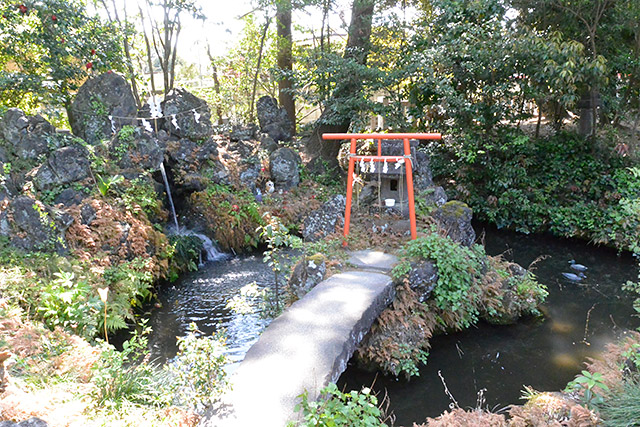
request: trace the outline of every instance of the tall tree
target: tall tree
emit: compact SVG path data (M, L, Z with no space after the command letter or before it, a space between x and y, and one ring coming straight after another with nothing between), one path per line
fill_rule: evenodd
M203 19L204 17L197 5L195 0L161 0L157 3L151 0L146 0L146 14L142 18L148 21L150 28L152 42L150 47L148 42L149 36L143 22L143 29L147 43L147 49L148 61L152 63L151 59L154 53L158 58L163 74L163 91L165 96L173 88L175 81L175 69L177 57L178 43L179 38L182 28L182 22L181 17L185 12L191 14L194 18ZM160 7L162 17L160 21L153 18L152 11L153 7ZM154 73L151 68L150 73ZM150 50L153 46L153 52Z
M123 17L121 20L116 0L111 0L112 10L107 3L107 0L99 0L107 14L108 20L119 27L122 34L122 41L126 59L125 63L128 73L129 80L131 84L133 94L138 108L142 106L136 79L136 73L134 68L134 64L131 53L131 43L130 39L131 33L131 27L128 18L127 9L124 0L121 9L123 13Z
M293 68L292 49L292 33L291 29L292 21L292 0L276 0L276 15L278 52L277 55L277 64L279 72L278 83L278 96L280 106L284 108L292 124L291 130L291 134L294 135L296 131L296 120L295 105L293 91L292 72Z
M340 148L338 144L332 141L326 142L322 140L322 134L330 132L347 132L351 124L353 117L359 112L343 107L350 104L350 99L358 96L363 88L362 76L357 73L352 73L349 77L345 74L336 82L330 102L318 120L306 144L307 151L313 158L320 158L328 163L332 167L337 166L337 156ZM351 11L351 19L348 32L348 37L343 57L343 67L358 66L365 66L370 49L370 43L372 28L372 21L375 4L375 0L353 0Z

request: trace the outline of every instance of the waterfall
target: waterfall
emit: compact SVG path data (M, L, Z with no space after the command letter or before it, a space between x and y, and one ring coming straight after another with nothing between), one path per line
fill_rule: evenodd
M203 250L205 253L207 261L214 261L224 259L228 257L229 255L218 250L210 238L203 234L188 231L187 233L194 236L199 238L203 243Z
M173 230L176 235L190 235L199 238L203 244L203 250L205 255L206 261L214 261L223 259L228 257L228 255L218 250L212 240L208 237L206 235L194 232L185 228L180 228L179 226L175 209L165 168L163 162L160 163L160 170L163 178L170 207L174 222L175 230ZM200 254L200 266L204 265L202 257L202 254Z
M168 180L163 161L160 164L160 169L164 182L167 196L169 201L170 207L172 213L175 226L178 232L179 228L176 212L172 197Z

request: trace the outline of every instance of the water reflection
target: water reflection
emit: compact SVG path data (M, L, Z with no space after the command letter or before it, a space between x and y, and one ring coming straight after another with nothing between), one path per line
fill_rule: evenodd
M399 425L411 425L413 421L422 422L429 416L434 417L448 409L450 401L444 393L442 381L437 375L440 370L450 391L462 407L475 407L478 391L485 388L488 408L500 408L518 401L525 384L539 390L557 390L563 388L584 366L585 357L596 357L606 344L613 341L627 329L638 327L638 320L634 316L629 297L623 293L620 287L625 281L635 279L636 267L632 256L617 256L615 252L587 246L583 243L497 231L487 228L485 238L486 251L491 255L503 254L506 258L527 266L543 254L548 256L535 264L535 272L541 282L548 286L549 296L543 308L545 319L528 319L513 326L500 327L483 324L464 332L434 338L427 366L420 370L420 377L407 382L364 372L351 365L342 377L340 386L346 385L347 389L359 389L362 385L370 386L375 379L375 389L379 391L387 390ZM572 259L589 267L585 278L578 284L565 279L561 273L571 271L569 263Z

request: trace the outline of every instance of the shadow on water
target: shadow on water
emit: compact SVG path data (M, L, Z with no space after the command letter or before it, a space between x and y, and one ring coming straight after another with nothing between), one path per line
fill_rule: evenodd
M518 404L524 384L539 390L561 390L583 368L586 357L597 357L607 343L614 341L627 330L639 326L638 319L632 316L631 298L622 292L620 284L636 278L637 268L633 258L627 254L618 257L615 251L591 247L581 242L564 240L543 236L531 236L496 230L484 225L475 225L476 230L485 230L485 242L487 253L494 255L501 254L525 267L542 255L548 256L535 264L535 272L539 281L548 287L549 295L543 309L544 319L527 319L515 325L501 327L482 324L467 331L434 338L427 365L420 370L420 376L409 382L382 376L377 377L374 388L377 392L387 390L398 425L410 425L438 415L449 408L450 401L445 392L437 371L441 372L450 391L461 407L476 407L478 390L485 389L486 405L491 409L498 409L511 404ZM350 390L372 385L375 375L358 369L351 364L340 380L339 386ZM571 272L568 262L572 259L587 266L586 277L579 283L570 282L562 276L561 272Z

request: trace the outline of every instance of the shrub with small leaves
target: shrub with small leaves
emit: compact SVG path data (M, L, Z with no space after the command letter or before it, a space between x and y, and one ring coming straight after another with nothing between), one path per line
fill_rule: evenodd
M168 369L172 375L173 389L178 404L198 410L204 409L218 402L222 396L230 387L226 372L224 368L228 360L223 353L225 339L221 333L211 336L202 336L196 325L192 323L186 336L178 338L178 354Z
M300 425L305 426L331 427L336 426L351 426L372 427L387 426L381 420L383 414L378 405L378 398L372 394L370 388L364 388L361 392L353 391L342 393L333 382L320 391L327 396L326 400L310 401L306 390L300 397L303 401L295 407L297 411L302 411L303 420Z

